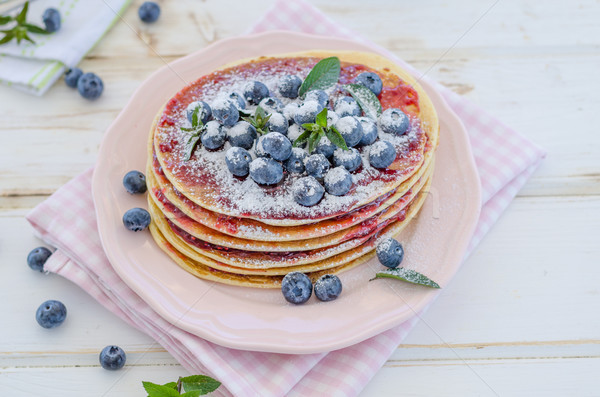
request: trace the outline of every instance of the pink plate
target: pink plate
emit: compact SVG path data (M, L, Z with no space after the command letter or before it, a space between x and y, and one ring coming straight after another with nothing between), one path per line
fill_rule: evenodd
M227 286L198 279L180 268L157 247L149 232L133 233L123 227L122 214L131 207L146 207L146 197L129 195L122 186L122 178L128 170L144 170L146 162L146 144L152 121L163 104L188 83L226 63L242 58L315 49L373 51L366 46L352 41L285 32L270 32L255 35L223 40L166 66L157 71L142 84L105 134L93 179L93 192L102 244L113 267L128 285L165 319L184 330L221 345L239 349L284 353L310 353L334 350L354 344L397 325L411 317L435 297L438 291L393 280L368 281L381 266L375 259L341 275L344 289L340 299L327 303L318 302L314 297L306 304L299 306L288 305L279 291ZM446 286L458 269L478 218L480 205L480 186L467 135L462 123L433 88L422 82L439 114L441 127L440 140L432 189L420 214L399 237L406 250L404 264L429 276L442 286Z

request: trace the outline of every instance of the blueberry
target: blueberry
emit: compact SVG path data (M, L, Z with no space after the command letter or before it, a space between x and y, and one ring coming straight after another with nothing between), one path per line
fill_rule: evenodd
M271 113L268 121L266 125L269 131L278 132L284 135L287 135L288 126L288 122L284 115L280 113Z
M290 156L284 163L284 167L288 172L293 173L303 173L305 170L304 161L308 155L306 151L298 147L294 147Z
M39 306L36 312L36 319L39 325L43 327L48 329L57 327L63 323L67 315L67 310L65 306L62 302L55 300L48 300Z
M364 72L360 74L355 78L355 83L365 86L369 89L377 96L381 93L382 89L382 83L381 79L377 74L370 72Z
M124 351L120 347L116 346L106 346L101 352L99 356L99 361L102 367L107 370L118 370L122 368L125 364L126 360L126 355Z
M248 150L251 149L254 144L254 141L257 137L257 132L254 126L245 121L240 121L230 128L228 132L228 139L231 145L241 147Z
M360 116L361 110L358 104L354 98L347 96L338 99L336 102L334 107L335 113L337 113L339 117L354 116Z
M363 131L363 136L358 145L369 145L373 143L377 139L378 135L378 131L377 126L373 120L367 117L359 117L358 120L360 121Z
M149 23L153 23L159 18L160 12L160 8L158 4L154 2L147 1L140 6L138 10L138 14L140 18L143 22Z
M98 76L93 73L85 73L78 79L77 85L78 91L82 97L90 100L94 100L100 97L103 91L103 82Z
M283 279L281 285L282 294L287 301L294 304L301 304L306 302L312 295L312 282L308 276L299 272L290 272Z
M228 127L234 126L239 119L239 111L234 102L228 98L218 98L212 105L212 113L213 117L224 125Z
M299 107L298 103L292 102L294 103L290 103L285 106L282 112L288 123L290 125L294 123L294 116L297 111Z
M409 120L408 116L399 109L392 108L384 111L379 118L379 124L382 130L387 133L399 135L402 135L406 133L409 127Z
M255 153L256 157L270 157L270 155L264 150L263 143L265 135L260 135L262 136L259 136L255 143Z
M30 252L27 257L27 263L30 268L34 270L42 272L44 270L43 267L49 257L51 256L52 252L48 248L44 247L37 247Z
M251 81L244 86L242 94L245 100L247 100L250 104L257 105L261 102L264 98L269 96L269 91L267 87L263 83L256 81Z
M313 153L322 154L329 159L333 154L337 147L337 146L332 143L327 137L323 136L319 141Z
M316 205L322 198L325 192L325 190L321 184L312 175L295 180L292 186L292 191L294 199L300 205L308 207Z
M83 74L82 70L78 68L74 67L74 68L68 70L65 75L65 82L68 86L72 88L76 88L79 79Z
M351 175L344 167L338 166L328 171L324 179L324 183L326 191L330 194L336 196L343 196L349 192L353 184Z
M279 92L283 97L293 99L297 98L299 89L303 81L298 76L292 75L287 75L280 79L278 86Z
M273 159L261 157L254 160L250 163L249 170L250 177L258 184L267 185L273 185L279 183L283 177L283 169L281 164Z
M336 128L340 133L344 139L347 146L350 147L356 146L361 140L363 136L363 132L361 123L359 122L357 118L350 116L341 117L335 125Z
M328 95L325 91L321 90L311 90L306 94L305 98L305 102L311 101L315 101L319 103L321 110L327 107L329 103L329 99Z
M206 127L204 131L201 136L201 142L204 147L211 150L215 150L221 148L224 144L227 138L227 134L224 127L219 123L213 120L206 123Z
M263 136L262 145L264 151L274 159L278 161L283 161L287 160L290 156L292 152L292 145L289 139L284 135L278 132L271 132Z
M326 157L322 154L313 154L306 158L305 163L305 169L308 175L314 177L318 179L322 179L330 168L330 164Z
M370 146L369 155L369 162L372 167L382 169L389 167L392 164L396 157L396 151L393 145L389 141L379 140Z
M238 110L242 110L246 108L246 103L244 99L241 95L236 92L233 92L229 94L228 98L235 104L238 109Z
M314 101L306 101L298 107L293 117L295 123L301 126L302 124L309 123L315 123L316 115L322 111L323 107L320 106L318 102Z
M268 114L276 113L277 112L281 112L283 109L283 103L279 99L272 97L266 97L260 101L259 106Z
M294 124L289 126L287 134L288 138L293 143L303 132L304 134L304 129L300 126L296 124ZM297 146L302 148L306 147L306 141L302 143Z
M246 149L239 147L232 147L227 150L226 154L225 159L226 164L229 170L233 175L243 177L248 175L250 162L253 160L250 154Z
M342 284L340 279L335 275L326 274L322 276L316 281L314 286L315 296L320 300L325 302L334 300L338 298L342 291Z
M129 230L136 232L144 230L148 227L151 221L151 217L149 213L145 209L139 208L132 208L125 213L123 217L123 222L126 228Z
M133 194L139 194L147 192L146 180L145 176L141 171L132 170L125 175L123 179L123 184L128 193Z
M362 159L359 152L355 148L351 148L348 150L344 150L338 147L333 154L333 163L335 167L341 166L350 172L355 171L362 163Z
M334 112L328 112L327 115L327 127L330 127L335 126L335 125L339 120L340 117Z
M377 245L376 249L376 253L379 260L381 264L389 268L395 268L399 266L402 261L404 255L404 251L402 245L396 240L392 238L386 238Z
M45 30L50 33L53 33L59 30L61 26L61 17L60 13L57 9L53 8L49 8L44 11L42 18L45 26Z
M210 107L206 102L202 101L197 101L190 103L186 109L186 117L191 124L194 111L199 107L198 115L203 124L207 123L212 114L212 111Z

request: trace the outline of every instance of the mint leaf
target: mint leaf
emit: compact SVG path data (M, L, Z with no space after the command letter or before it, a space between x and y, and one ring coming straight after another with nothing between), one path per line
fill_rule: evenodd
M183 389L186 392L200 391L201 395L209 393L217 389L221 384L220 382L208 376L204 375L194 375L186 377L180 379ZM187 396L187 393L183 394Z
M321 139L324 135L323 129L319 126L319 131L314 131L311 135L308 140L308 150L309 154L313 152L316 148L317 145Z
M0 16L0 25L2 25L6 24L12 20L12 17L8 16Z
M184 161L189 161L197 145L200 140L200 135L192 135L188 141L188 145L184 159Z
M322 127L327 128L327 115L328 111L325 107L316 117L316 124Z
M191 392L186 392L180 395L180 396L189 397L197 397L201 395L207 394L200 391L189 391Z
M12 21L16 21L16 25L12 29L0 31L0 32L5 34L0 40L0 45L4 44L16 39L18 45L24 40L25 40L35 44L35 42L28 36L27 32L38 34L51 34L44 29L35 25L26 22L26 18L29 6L29 2L25 2L24 6L20 12L16 17L4 16L0 16L0 25L4 25Z
M255 111L254 116L242 117L242 121L243 120L249 123L254 126L258 133L262 135L268 133L268 128L267 130L266 125L272 115L266 113L262 107L258 106Z
M293 146L297 147L298 146L302 143L308 140L312 133L312 130L305 130L301 135L297 137L293 144Z
M331 128L325 129L325 134L330 141L335 145L344 150L349 150L349 149L346 144L344 139L339 131L333 126L329 127Z
M24 5L23 8L19 14L15 17L15 21L20 25L21 25L26 22L26 17L28 10L29 4L28 0Z
M51 33L44 29L40 27L27 23L23 23L22 26L26 28L28 32L39 34L42 34L46 35L51 34Z
M163 386L171 388L174 390L177 390L177 382L169 382L163 385Z
M371 90L362 85L358 84L348 84L343 87L349 92L359 105L365 114L371 118L376 119L382 112L382 108L379 100Z
M322 89L324 90L337 83L339 78L341 67L339 58L335 57L330 57L321 60L312 68L303 82L299 90L299 96L303 96L310 90Z
M10 32L6 32L4 37L1 39L0 40L0 45L10 42L15 36L13 32L9 31Z
M180 395L178 391L166 385L159 385L154 383L148 382L142 382L144 388L148 394L148 397L176 397Z
M428 287L437 289L441 288L437 283L430 279L426 276L414 270L403 268L395 268L376 273L375 277L369 281L380 278L390 278L397 279L403 281Z

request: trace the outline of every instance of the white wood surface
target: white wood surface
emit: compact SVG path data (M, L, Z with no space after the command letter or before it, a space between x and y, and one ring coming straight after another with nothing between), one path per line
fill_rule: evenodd
M597 110L600 106L600 3L590 0L540 2L535 0L398 2L353 0L338 2L311 0L316 6L341 23L394 52L445 85L476 102L548 150L549 157L423 319L362 393L364 397L388 395L419 396L523 395L530 396L599 396L600 344L600 244L600 137ZM210 42L242 33L272 1L162 1L162 18L152 26L142 25L135 12L141 1L136 0L124 17L82 63L83 70L97 72L105 81L105 94L96 102L86 102L60 81L41 99L0 86L0 270L0 396L144 396L140 381L168 381L186 373L171 356L141 333L129 327L72 284L57 276L31 272L24 261L29 250L39 245L23 215L76 174L93 164L104 129L111 123L137 86L155 69ZM70 313L64 326L48 331L35 324L34 311L44 299L62 299ZM128 352L128 367L113 374L98 367L98 351L107 344L118 344Z

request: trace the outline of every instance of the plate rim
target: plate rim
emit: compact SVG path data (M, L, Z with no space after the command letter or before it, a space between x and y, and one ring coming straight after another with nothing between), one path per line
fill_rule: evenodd
M363 328L351 336L332 342L292 345L264 341L260 342L237 338L233 340L223 336L209 328L186 323L180 318L175 317L156 296L151 295L132 279L131 275L115 264L119 259L108 249L106 239L102 232L108 228L100 226L104 223L104 215L101 210L102 204L102 191L105 184L101 177L102 171L100 167L95 166L92 178L92 193L100 238L103 249L112 267L122 280L159 315L165 320L197 336L226 347L247 350L269 352L298 354L323 352L338 349L352 345L398 325L407 320L433 300L439 291L423 294L423 298L410 307L411 313L399 314L368 328ZM268 31L255 34L229 38L218 41L204 48L164 65L155 71L139 85L119 114L106 130L98 153L97 166L106 156L109 144L121 120L126 117L127 110L140 100L140 96L146 86L166 69L171 69L217 47L248 41L282 39L282 36L288 36L290 40L313 40L327 42L323 49L335 49L335 43L353 47L358 51L364 51L382 55L389 59L389 55L383 51L353 40L286 31ZM470 237L461 239L462 246L452 252L461 252L460 257L452 267L448 282L456 275L478 221L481 208L481 188L478 173L468 135L463 123L432 84L425 80L419 79L420 83L435 104L439 116L441 106L445 114L450 117L460 132L457 136L461 139L466 161L459 163L463 174L475 182L474 191L465 198L465 208L470 209L464 221L464 233Z

